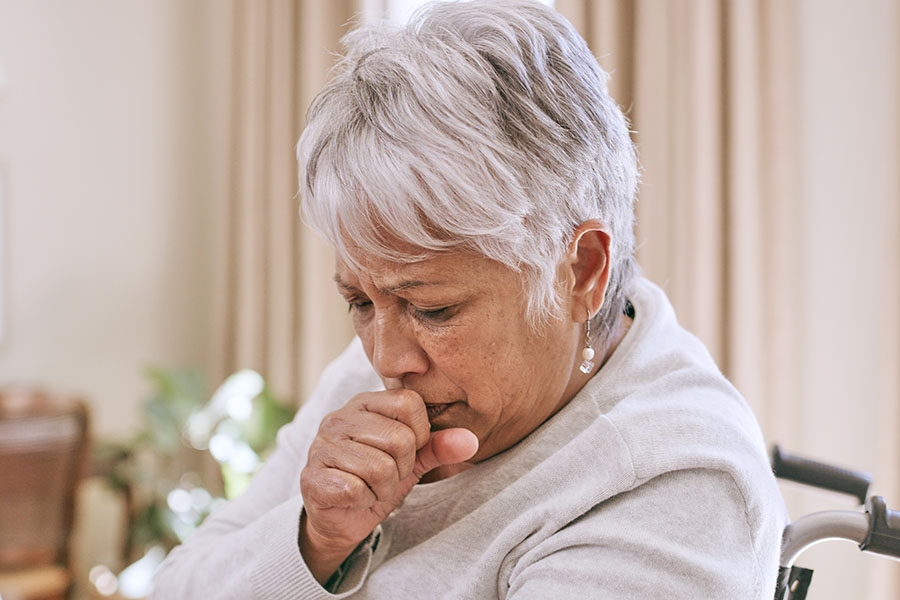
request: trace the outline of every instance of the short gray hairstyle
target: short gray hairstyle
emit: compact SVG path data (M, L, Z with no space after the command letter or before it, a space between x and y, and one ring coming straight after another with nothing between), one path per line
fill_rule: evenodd
M343 37L344 54L327 85L312 102L298 151L303 216L352 265L347 243L385 259L412 262L443 251L472 251L521 273L530 324L535 326L552 318L560 307L557 270L579 224L598 218L611 236L610 287L595 324L611 328L626 306L625 291L637 271L634 258L634 204L639 170L625 117L607 93L606 76L583 39L563 17L540 3L526 0L475 0L432 3L416 13L405 28L383 24L358 28Z

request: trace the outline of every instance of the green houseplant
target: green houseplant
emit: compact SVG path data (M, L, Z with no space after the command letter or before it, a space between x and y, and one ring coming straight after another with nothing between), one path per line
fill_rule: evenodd
M274 397L262 376L252 370L241 370L229 376L211 395L207 393L203 375L192 369L149 369L146 374L154 390L144 404L140 427L126 439L98 443L94 451L94 462L109 486L125 498L127 518L124 545L121 552L127 567L116 576L105 566L94 567L90 576L94 595L141 598L149 588L155 569L171 548L187 539L200 523L223 502L240 494L273 447L278 429L292 419L294 412Z

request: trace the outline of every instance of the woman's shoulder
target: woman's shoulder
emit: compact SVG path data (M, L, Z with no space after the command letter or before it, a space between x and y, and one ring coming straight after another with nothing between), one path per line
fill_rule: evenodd
M312 435L325 415L341 407L359 393L383 389L383 385L367 359L359 339L355 337L342 352L325 367L311 393L302 404L292 424L282 430L287 437L298 437L304 438L303 453L305 457L305 448L311 440Z
M341 407L354 396L360 393L379 390L385 388L366 357L361 341L358 337L354 337L343 351L324 368L312 392L304 404L303 409L313 409L323 415Z
M635 307L635 317L631 330L611 358L608 372L605 366L591 383L589 390L601 412L613 424L629 451L637 484L672 471L691 469L707 469L724 472L733 477L738 486L749 491L752 486L774 487L763 436L754 414L739 392L722 373L702 343L679 325L670 303L661 289L645 279L635 285L632 301Z
M383 384L366 357L361 341L358 337L354 337L342 353L326 366L312 395L310 401L314 400L318 395L326 395L328 403L337 408L358 393L383 389Z

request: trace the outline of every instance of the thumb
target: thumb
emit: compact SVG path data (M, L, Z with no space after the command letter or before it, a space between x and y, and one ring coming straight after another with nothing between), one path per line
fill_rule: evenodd
M470 458L477 452L479 444L478 439L472 431L462 428L453 428L434 432L424 446L417 451L416 460L413 473L417 478L440 466L454 464L465 461Z

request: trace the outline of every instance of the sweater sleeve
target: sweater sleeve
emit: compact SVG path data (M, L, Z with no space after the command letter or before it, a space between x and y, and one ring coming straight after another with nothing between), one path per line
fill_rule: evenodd
M711 468L666 473L629 492L607 501L532 549L516 563L509 575L507 598L511 600L584 597L638 599L664 597L672 599L719 598L755 600L772 598L777 565L769 564L756 542L761 538L779 535L777 514L761 523L754 523L747 512L745 500L729 474Z
M321 587L311 575L299 552L298 537L302 500L299 490L299 474L305 464L308 449L324 416L342 405L357 393L378 388L380 383L368 364L358 340L354 341L345 352L326 368L315 390L291 423L279 431L275 450L244 492L208 518L186 542L171 552L155 577L151 600L208 599L243 599L336 598ZM366 565L369 552L365 541L358 550L354 564Z

